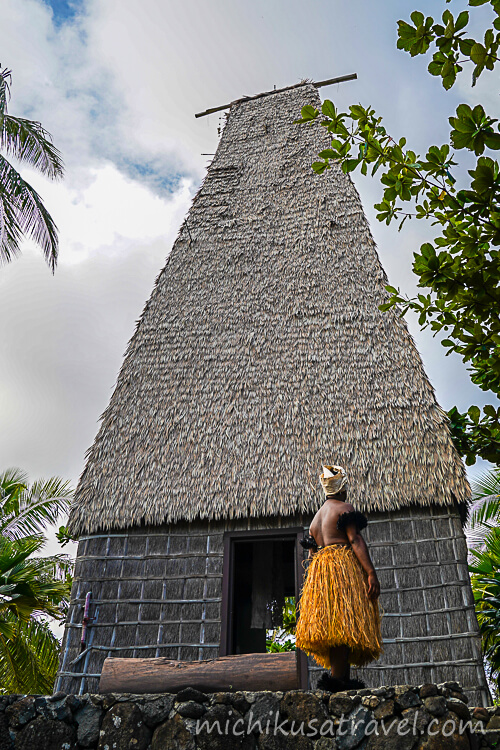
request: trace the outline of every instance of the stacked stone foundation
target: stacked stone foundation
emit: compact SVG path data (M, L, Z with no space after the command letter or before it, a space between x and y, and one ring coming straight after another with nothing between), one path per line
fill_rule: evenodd
M203 693L189 687L176 694L151 694L67 695L60 692L50 696L0 696L0 750L164 750L284 750L292 747L299 750L476 750L482 748L500 748L500 707L470 707L460 684L455 682L414 686L402 685L354 690L333 694L321 691Z

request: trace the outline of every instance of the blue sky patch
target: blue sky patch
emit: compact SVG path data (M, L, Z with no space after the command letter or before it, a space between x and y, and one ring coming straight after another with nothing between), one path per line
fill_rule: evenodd
M55 25L59 25L72 20L81 9L85 0L44 0L45 4L52 8Z
M144 162L144 163L133 162L127 159L122 159L119 164L119 168L123 170L128 176L137 181L147 185L151 190L159 195L164 196L175 192L178 188L182 179L187 175L174 170L168 164L162 163L153 164Z

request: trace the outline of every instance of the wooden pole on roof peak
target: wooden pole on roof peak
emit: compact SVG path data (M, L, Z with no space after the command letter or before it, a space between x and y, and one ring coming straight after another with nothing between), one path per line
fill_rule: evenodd
M274 88L273 90L265 92L252 96L242 97L227 104L205 110L205 111L195 114L195 118L199 118L210 114L230 108L234 104L259 98L288 90L294 89L307 84L310 84L318 88L325 86L357 79L357 73L346 75L317 82L305 81L279 89Z

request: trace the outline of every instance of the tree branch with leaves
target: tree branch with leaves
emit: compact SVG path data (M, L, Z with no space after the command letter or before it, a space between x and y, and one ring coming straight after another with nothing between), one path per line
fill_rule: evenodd
M395 139L384 127L382 118L370 107L354 105L346 112L339 112L331 101L326 100L320 110L310 106L303 107L299 124L320 122L332 136L331 146L320 153L312 168L319 176L336 163L347 174L359 168L363 175L379 173L383 191L381 202L375 204L378 220L387 223L397 222L400 230L408 219L429 220L439 233L433 242L425 242L414 255L413 270L426 293L411 297L388 285L389 299L379 307L385 311L395 307L404 316L409 309L417 314L419 325L441 335L448 354L455 352L467 364L472 382L498 397L500 393L500 175L498 162L487 153L500 150L500 136L498 120L487 115L482 105L459 104L455 116L449 118L450 143L430 146L424 156L408 148L406 138ZM402 20L398 25L398 47L414 56L426 53L432 44L436 48L428 68L431 75L440 76L445 89L451 88L465 63L473 63L472 86L485 69L492 70L498 60L497 53L500 42L500 0L469 0L470 7L490 3L496 16L492 28L485 31L483 43L466 36L470 13L463 11L455 18L449 10L444 11L441 24L417 11L410 15L412 25ZM473 405L463 414L454 406L448 413L450 430L457 449L469 465L479 457L500 464L500 407L490 404L481 409ZM459 185L453 171L458 165L456 152L470 151L477 157L474 168L468 171L468 184Z

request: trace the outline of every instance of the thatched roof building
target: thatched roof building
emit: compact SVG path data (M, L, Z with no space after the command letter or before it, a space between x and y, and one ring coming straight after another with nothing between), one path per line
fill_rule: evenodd
M177 658L207 658L217 652L224 627L223 537L238 529L253 530L256 543L258 529L303 530L323 500L315 478L326 459L348 467L351 503L370 514L373 555L387 581L382 601L388 615L384 682L424 680L426 665L436 678L462 677L466 688L484 697L484 678L460 517L465 518L470 492L464 469L406 323L395 311L381 312L377 307L387 299L386 280L355 186L337 167L319 178L311 171L311 162L328 141L324 128L293 125L303 105L320 103L313 85L306 85L233 105L215 156L129 344L118 381L78 487L69 527L80 537L79 562L64 650L61 685L74 690L86 675L98 675L105 654L173 654ZM86 591L91 590L98 617L93 627L93 645L84 666L76 648L81 619L80 606ZM206 644L206 621L196 616L188 638L182 614L187 603L212 606L213 643ZM186 563L186 531L191 536L193 565L171 575L168 562L179 554ZM136 607L126 635L119 608ZM193 574L205 582L196 598L187 593ZM145 594L144 579L157 581L155 596ZM459 657L466 662L462 674L451 668ZM174 579L184 581L171 596L168 591ZM163 626L174 623L172 639Z

